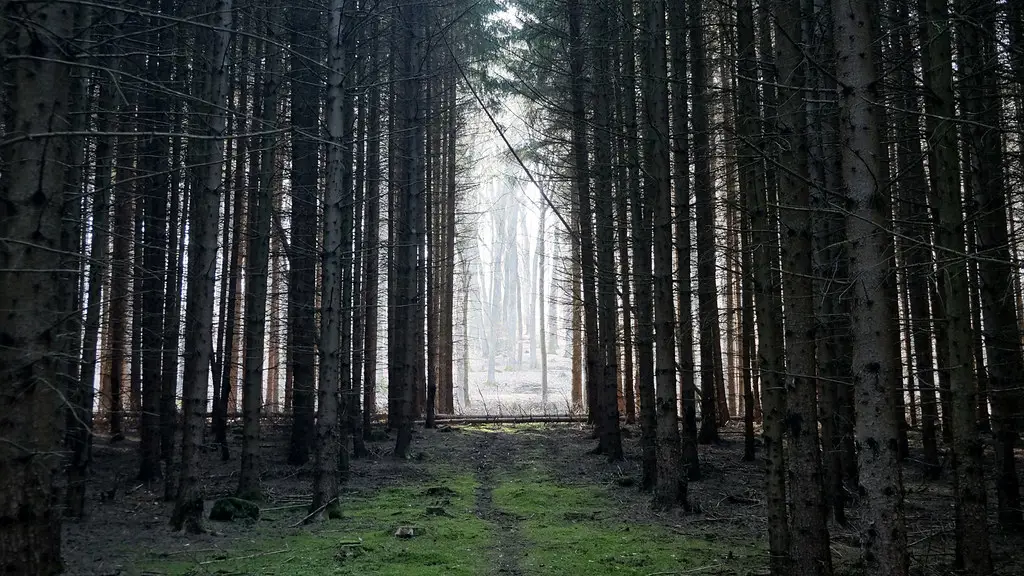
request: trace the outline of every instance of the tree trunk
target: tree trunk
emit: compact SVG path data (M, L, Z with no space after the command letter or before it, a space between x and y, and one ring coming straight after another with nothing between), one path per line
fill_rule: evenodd
M654 203L645 201L647 193L646 187L633 185L631 191L633 195L630 200L633 256L632 260L636 319L636 348L637 382L639 392L641 431L641 486L645 491L654 489L658 480L657 431L657 415L655 401L655 378L653 294L652 231L653 215L650 211ZM638 174L641 167L635 147L628 149L629 164L636 167ZM633 29L632 10L623 5L623 13L626 19L623 25L628 29ZM628 121L634 117L627 107L627 129L632 129ZM655 40L649 38L647 49L653 48Z
M642 86L644 138L644 193L648 213L653 215L653 265L655 344L655 407L657 415L657 480L655 488L655 501L659 507L670 508L680 504L687 508L687 484L683 466L678 419L675 374L674 310L672 294L672 204L671 189L668 79L666 44L665 1L653 0L644 4L644 50L642 60L643 77Z
M546 293L545 273L546 259L545 245L547 204L541 206L537 248L537 305L539 316L538 322L539 338L539 347L541 378L541 391L543 411L547 411L548 393L548 363L547 340L547 327L545 321Z
M95 144L95 174L93 183L92 232L90 247L87 303L79 384L67 393L70 404L65 442L71 453L68 469L65 516L80 518L85 515L86 493L92 460L93 424L95 398L94 389L98 359L98 342L101 328L102 300L110 289L103 290L109 267L108 257L110 234L110 192L114 146L114 136L99 136ZM114 87L108 82L101 82L99 88L97 122L97 132L104 133L115 132L117 107ZM122 19L119 11L109 19L100 19L102 28L109 26L116 28L117 20ZM113 56L99 62L110 70L118 70L119 60Z
M927 475L934 478L940 470L936 437L937 415L935 384L935 369L932 351L931 318L928 283L932 265L930 242L930 223L928 219L928 184L924 169L919 120L920 103L913 90L912 31L907 6L895 2L896 25L900 26L899 41L903 57L908 60L899 69L901 84L907 88L897 122L899 148L897 156L900 168L900 211L903 264L905 270L909 328L913 345L913 380L919 392L921 412L921 434L924 463Z
M763 429L770 567L772 576L782 576L790 573L788 514L786 506L786 469L783 439L785 404L781 280L778 276L778 235L775 221L769 208L774 181L769 170L760 171L758 162L750 175L744 196L750 222L753 268L753 287L758 339L758 359L763 407ZM774 98L766 84L764 113L760 115L756 89L751 81L741 84L738 114L741 133L751 135L760 134L759 141L765 142L774 129L769 123L774 116ZM741 51L741 78L754 78L755 60L753 21L753 9L747 0L738 0L738 39ZM761 23L762 55L771 55L769 16L772 4L762 4ZM744 157L756 154L748 139L742 139L739 153ZM767 67L763 78L768 83L774 82L774 76Z
M922 68L925 72L926 98L926 128L929 145L929 171L933 193L932 204L936 222L935 239L938 276L942 297L932 299L936 303L942 302L944 325L937 327L937 346L947 345L947 361L938 364L952 367L948 370L951 399L948 410L944 404L943 413L948 413L951 426L944 425L944 432L948 430L952 440L956 513L957 560L969 574L991 574L991 560L989 548L982 446L976 430L976 386L973 375L968 291L966 262L959 255L965 252L963 210L960 194L960 179L957 160L957 136L955 128L943 119L955 116L955 102L952 87L951 45L949 27L951 22L945 2L938 0L921 0L921 44L927 48L922 55Z
M617 314L617 298L614 255L615 251L612 189L613 177L611 136L612 108L606 91L597 89L594 93L594 194L597 289L598 333L600 348L598 367L602 374L593 389L597 396L598 426L601 450L610 460L620 460L623 456L620 428L616 377L618 361L616 338ZM604 46L594 45L594 82L597 87L611 84L611 54ZM609 11L598 10L594 15L593 33L595 38L609 37L612 32ZM671 284L671 233L665 238L669 247L667 279ZM676 429L674 381L669 384L673 389L672 400L673 413L672 428ZM671 286L667 291L671 305ZM670 215L665 221L670 225ZM666 177L665 187L670 184Z
M689 35L692 66L693 101L691 119L693 123L694 159L694 181L697 235L698 319L700 330L701 396L701 425L697 440L704 445L718 440L717 423L718 389L724 387L719 332L719 316L716 270L717 261L714 241L715 213L711 160L709 89L711 80L707 64L707 50L702 6L695 1L689 15L690 20Z
M318 160L319 144L319 69L312 64L320 59L319 42L305 31L317 29L318 13L310 7L291 5L287 16L293 51L290 55L291 85L291 171L290 180L292 187L291 212L291 254L289 271L287 367L292 379L292 408L293 416L288 461L292 465L305 465L314 442L314 401L316 324L315 319L315 285L317 245L317 196L320 169Z
M671 67L675 80L672 86L671 99L673 179L675 198L675 219L676 257L678 269L676 284L677 298L677 331L678 363L680 375L680 394L683 413L683 457L689 480L700 479L700 469L696 441L698 433L696 416L697 412L697 395L695 379L693 347L692 291L692 256L689 165L690 166L688 91L686 52L689 26L686 11L687 2L669 2L670 51Z
M5 316L0 329L0 372L6 376L0 391L0 425L5 439L0 445L0 473L5 485L0 494L0 572L8 574L57 574L61 572L60 525L55 477L57 473L63 418L62 391L55 385L61 365L58 336L66 310L62 310L60 279L64 176L70 153L69 139L46 135L53 130L66 130L70 123L69 110L72 70L66 59L66 48L73 36L75 11L66 6L44 2L4 3L0 17L6 52L2 65L5 117L8 129L4 136L15 140L1 148L0 201L5 240L0 251L0 306ZM46 34L36 34L37 27L45 27ZM19 140L15 135L34 135Z
M420 206L423 200L423 148L425 127L420 70L425 54L425 27L427 6L423 1L397 8L399 45L398 66L398 84L396 96L396 129L400 135L398 142L398 158L395 162L397 193L396 212L392 220L396 222L395 289L396 326L403 327L395 331L390 386L397 387L398 412L389 412L389 421L394 420L397 433L395 457L406 458L411 444L420 367L418 353L422 352L422 329L413 324L423 318L418 309L425 304L419 297L418 251L421 243Z
M209 139L203 144L202 162L197 175L199 179L190 218L188 293L186 303L186 323L191 332L185 342L185 371L183 400L184 425L179 486L171 523L175 530L202 532L203 497L199 483L199 463L206 412L210 360L212 353L212 326L217 249L219 200L224 188L222 172L224 161L223 139L226 126L224 112L228 96L228 58L232 21L232 0L212 0L209 6L209 28L201 32L200 53L208 55L205 64L207 105L204 110L207 121Z
M884 328L890 316L897 313L886 296L886 284L892 280L886 260L887 230L884 189L880 184L887 179L880 171L881 143L877 112L870 103L877 102L879 85L872 52L873 19L878 17L874 3L851 4L842 0L834 0L837 81L842 88L840 104L841 118L842 173L848 207L847 226L850 260L850 277L858 279L851 289L851 332L853 348L852 366L857 413L856 434L859 447L860 492L863 497L861 512L863 561L869 574L907 574L909 568L903 510L903 491L896 415L889 403L894 378L899 380L899 368L890 352L895 334Z
M142 149L148 173L143 200L145 225L143 259L145 274L142 281L142 359L143 401L140 431L141 438L140 447L141 452L139 480L145 482L160 477L162 369L164 338L164 291L167 266L166 253L169 246L167 231L167 206L169 195L174 192L169 188L170 151L168 138L151 136L143 140ZM173 62L169 58L174 49L174 27L167 27L158 33L160 51L167 56L150 58L147 74L156 85L169 86ZM150 90L143 100L151 131L170 132L169 111L170 102L158 92ZM171 14L174 7L170 0L160 0L157 4L163 13Z
M615 197L616 230L620 280L618 287L622 304L621 328L622 332L622 367L620 371L624 396L625 421L628 425L636 422L636 402L633 355L633 318L630 279L628 198L631 194L631 186L639 186L637 165L631 161L636 160L635 61L634 30L626 27L625 22L616 20L619 41L615 49L613 66L617 74L614 85L616 133L614 144L617 163ZM541 332L545 331L542 300ZM632 10L631 0L626 0Z
M263 135L260 145L260 162L254 195L250 197L246 278L242 403L243 415L243 432L240 475L237 493L243 498L259 499L260 421L264 375L267 298L267 284L269 269L269 254L273 208L273 192L275 188L276 134ZM278 111L278 92L281 80L281 57L276 42L280 36L277 21L277 6L272 2L265 11L266 39L261 41L266 69L263 76L262 117L263 131L276 127Z
M371 422L376 410L376 388L379 286L379 267L380 161L380 106L379 69L383 61L382 52L383 44L379 40L380 18L374 18L372 24L369 53L372 59L368 67L372 75L366 79L370 86L368 93L366 160L366 196L367 200L364 237L364 294L362 301L364 308L363 316L366 326L363 345L363 396L362 427L364 438L368 438L371 431Z
M567 4L569 24L570 94L572 120L571 122L573 191L579 210L578 227L575 231L579 236L579 259L582 284L584 351L586 370L586 389L589 419L593 421L599 438L608 424L603 419L597 419L595 400L599 400L599 392L604 384L604 374L598 323L595 251L593 224L593 209L590 189L591 185L585 102L585 42L583 26L584 8L579 0L569 0ZM607 447L602 444L597 449L602 453Z
M344 0L330 0L327 25L328 45L328 64L326 120L327 136L327 181L325 190L323 232L322 292L319 346L319 374L316 431L316 451L313 482L313 495L310 507L311 520L321 517L333 517L338 513L339 479L339 462L342 448L339 427L339 385L342 380L342 359L341 338L344 315L342 310L343 256L346 250L344 225L345 175L343 144L346 138L345 128L344 85L346 61L346 48L343 38L343 16Z
M249 193L245 163L249 151L248 138L233 138L228 144L235 147L228 156L234 158L233 179L225 188L232 195L230 257L223 259L224 266L222 280L220 325L218 337L221 341L220 359L220 376L214 396L212 425L215 443L220 447L222 461L230 457L227 438L227 417L237 411L236 393L238 365L236 361L241 347L242 304L245 298L238 298L242 285L247 240L250 230L246 213ZM248 85L251 38L247 35L241 37L237 55L242 61L239 72L240 86L238 90L238 117L231 119L236 123L234 129L236 133L247 133L249 124L248 117L259 109L259 94ZM227 217L225 217L224 241L226 254L228 238ZM260 76L258 63L252 74L257 80ZM232 164L228 163L225 167L230 177ZM251 154L258 158L258 150L251 150ZM256 158L254 158L250 170L255 168ZM249 100L250 90L253 94L251 104ZM233 92L229 98L234 99Z
M1017 383L1024 368L1017 311L1013 296L1011 259L1007 229L1006 182L1001 133L998 129L1003 117L996 41L987 31L996 29L1000 4L992 0L958 0L958 14L971 21L958 22L958 35L963 47L958 61L964 117L970 122L964 127L969 170L964 176L974 195L967 211L978 215L976 226L977 251L987 257L977 262L989 379L997 473L996 488L1000 524L1007 528L1024 529L1020 495L1020 484L1014 456L1018 433L1016 419L1020 417L1021 393ZM963 542L965 556L973 553L965 547L981 546L981 541Z
M123 440L123 402L126 336L131 334L127 320L128 310L128 291L131 275L129 256L132 232L131 181L131 137L123 136L118 139L116 154L116 181L114 185L114 214L109 313L109 327L110 367L107 402L108 417L111 441ZM119 129L122 134L133 131L131 91L125 94L130 98L123 103Z
M781 244L783 292L785 307L786 374L785 383L788 403L785 421L789 439L791 490L791 555L794 562L794 575L829 575L832 571L817 423L817 392L815 348L811 343L817 339L814 303L812 257L812 223L810 209L807 121L805 98L806 75L799 43L807 40L802 33L804 24L801 12L801 0L785 0L778 5L776 54L779 77L787 79L780 93L779 130L785 140L779 162L788 168L782 172L779 191L779 220Z

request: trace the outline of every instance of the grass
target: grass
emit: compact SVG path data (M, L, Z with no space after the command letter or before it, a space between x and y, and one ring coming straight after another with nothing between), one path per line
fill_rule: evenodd
M465 576L495 573L495 552L515 556L522 574L531 576L652 575L687 574L744 575L764 572L767 555L763 542L738 536L723 536L719 529L709 525L707 536L697 531L701 525L693 522L684 534L658 520L628 519L622 500L647 499L637 493L624 497L619 488L588 484L567 484L554 479L544 444L530 440L518 443L514 457L501 460L487 480L494 486L490 504L508 518L495 524L476 515L476 492L480 487L474 474L465 472L466 462L428 460L429 477L382 489L342 494L342 518L303 528L285 528L306 514L305 510L271 511L245 533L245 540L234 540L228 551L193 553L192 558L148 556L139 566L144 572L181 576L223 574L254 575ZM544 433L543 426L462 426L463 431L479 434L506 433L530 436ZM408 540L394 537L396 527L415 526L418 535ZM510 522L516 526L514 539L503 533Z
M201 555L186 562L148 557L140 566L141 571L180 576L207 574L285 575L354 575L407 576L475 575L486 572L493 536L490 524L475 517L474 510L476 481L470 474L431 482L425 485L387 488L369 494L346 497L342 509L343 517L305 529L281 530L279 523L275 534L270 527L258 528L250 542L227 553ZM404 525L415 526L416 537L401 540L393 535L396 528Z
M656 573L673 574L707 570L713 574L743 574L760 569L765 555L760 544L753 542L725 543L681 535L664 526L632 522L623 519L617 506L604 488L593 486L571 486L558 484L548 478L541 476L530 479L518 478L504 483L494 490L494 506L521 519L521 533L528 542L528 552L520 563L524 573L537 575L586 576L597 574L647 575Z

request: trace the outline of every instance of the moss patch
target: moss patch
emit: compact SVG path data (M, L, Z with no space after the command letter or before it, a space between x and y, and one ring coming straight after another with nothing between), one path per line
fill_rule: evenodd
M494 506L521 519L522 534L529 540L529 551L521 563L524 573L540 575L588 576L594 574L628 574L677 573L706 567L710 574L744 574L761 569L765 555L760 544L752 542L714 542L679 534L666 527L654 524L631 522L623 518L605 489L593 486L561 486L546 477L530 479L516 479L504 483L494 490Z
M487 551L494 538L489 524L474 515L474 494L476 483L472 476L464 475L415 486L401 486L363 494L348 495L342 499L342 518L303 529L286 529L281 526L261 526L248 544L226 552L199 556L189 561L149 559L140 567L143 571L172 575L228 573L258 575L356 575L407 576L476 575L487 571ZM399 526L414 526L417 535L410 538L395 538L394 533ZM436 514L436 508L444 508L445 514ZM304 515L304 510L296 519L288 518L290 524Z

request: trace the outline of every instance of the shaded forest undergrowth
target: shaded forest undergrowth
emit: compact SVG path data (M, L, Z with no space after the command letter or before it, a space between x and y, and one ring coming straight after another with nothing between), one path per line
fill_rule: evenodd
M173 533L166 524L171 504L160 501L161 486L145 486L131 480L137 452L133 440L114 444L98 438L96 453L96 483L87 520L65 523L64 557L68 574L204 575L209 574L267 575L360 574L407 576L432 575L589 575L610 574L663 575L678 574L755 575L768 573L762 463L741 461L742 445L737 430L726 429L723 443L701 449L703 479L690 484L695 513L653 511L649 497L639 491L639 451L636 438L626 439L627 460L610 464L599 456L583 456L594 443L586 427L576 424L524 424L512 426L456 426L418 431L410 461L396 461L390 454L391 442L383 437L370 444L371 458L356 460L342 492L341 517L306 526L312 469L286 465L287 430L269 426L264 442L263 500L258 521L208 522L209 533L198 536ZM914 574L946 574L953 559L953 514L947 479L927 483L910 459L905 469L908 523ZM998 574L1024 574L1024 538L993 532L993 552ZM209 458L204 473L207 514L214 499L229 496L236 485L236 465ZM832 548L838 574L857 574L859 553L851 530L832 524Z

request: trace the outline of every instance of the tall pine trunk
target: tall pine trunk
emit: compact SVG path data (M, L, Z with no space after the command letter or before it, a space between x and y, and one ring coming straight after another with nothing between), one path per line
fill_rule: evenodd
M337 500L339 492L339 463L341 448L339 425L339 387L342 377L341 323L344 317L342 311L343 254L346 248L343 227L345 191L344 186L343 142L345 138L344 99L344 79L346 62L346 49L343 38L343 16L344 0L331 0L327 19L328 64L326 120L327 136L327 178L324 201L321 315L319 343L319 370L316 431L316 450L310 520L323 516L333 517L338 509Z
M238 495L253 498L259 494L260 423L264 374L268 274L276 158L276 134L265 134L259 147L260 161L254 196L250 196L246 278L242 403L243 415L243 436ZM266 21L266 38L263 42L263 57L266 67L263 77L262 114L262 130L267 131L276 127L278 111L278 92L281 81L281 55L276 43L279 37L277 6L272 2L264 13Z
M0 571L9 574L58 574L61 570L61 535L54 482L60 460L58 456L63 422L62 393L55 383L61 366L58 335L66 312L62 308L59 271L62 257L60 247L63 210L64 170L70 155L69 139L45 135L54 130L68 130L72 68L65 58L66 43L73 37L75 11L63 5L44 2L5 3L0 14L6 53L2 66L7 145L1 148L0 201L5 240L0 249L0 309L4 310L4 320L0 328L0 371L6 380L0 390L0 429L4 430L4 442L0 443L0 473L5 485L0 494ZM37 27L45 27L46 34L36 34Z
M682 464L682 453L678 421L675 369L675 339L672 271L673 267L671 174L669 162L670 153L668 76L666 46L665 3L661 0L644 2L644 49L642 61L643 77L642 85L644 138L644 195L648 213L653 216L653 269L655 348L655 406L657 422L657 479L655 487L655 501L660 507L670 508L682 503L686 507L687 483Z
M842 180L848 209L846 230L850 260L850 277L858 280L851 288L851 310L852 364L855 403L857 411L856 434L859 451L859 491L862 496L860 537L864 564L869 574L906 575L909 567L904 519L902 474L900 466L897 416L890 403L893 381L900 379L900 369L891 353L895 333L885 328L890 317L896 313L886 295L886 285L893 280L887 260L888 228L885 190L881 183L887 181L880 160L882 153L878 112L872 105L879 100L879 84L872 52L874 29L871 22L878 16L874 2L852 4L843 0L834 0L837 82L841 88L840 111L840 143L842 151Z
M179 487L171 522L175 529L190 532L202 532L203 495L199 483L199 465L206 412L209 370L212 353L212 329L220 198L223 192L224 142L226 125L224 111L228 96L228 50L231 36L232 16L232 0L211 0L209 5L208 28L200 32L200 54L205 54L204 62L206 103L203 112L207 121L208 133L199 158L203 161L197 171L197 184L190 224L188 286L185 317L189 332L185 341L185 371L183 399L184 420Z
M779 192L779 218L782 264L782 284L785 308L786 375L785 382L788 402L785 421L789 439L791 490L791 553L794 575L830 575L832 570L817 423L817 392L815 346L817 328L814 312L812 236L809 177L807 119L805 104L806 71L800 46L803 41L804 16L801 11L802 0L784 0L778 4L776 50L778 71L786 86L780 92L779 122L780 134L784 139L779 162L787 168L782 173Z

